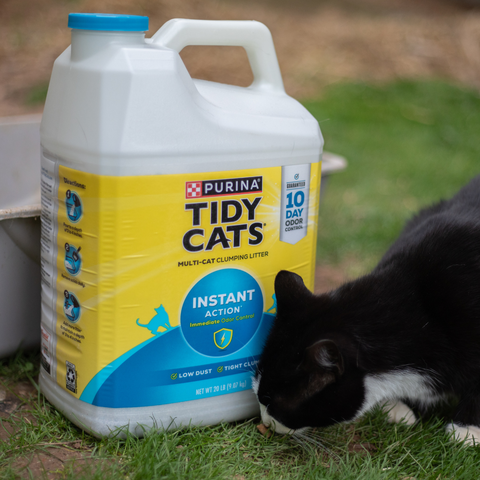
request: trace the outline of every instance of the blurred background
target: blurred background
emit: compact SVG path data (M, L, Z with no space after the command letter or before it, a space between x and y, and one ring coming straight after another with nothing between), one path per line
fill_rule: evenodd
M421 206L450 195L480 170L480 149L478 142L480 127L480 0L241 0L23 0L1 0L0 33L0 117L41 112L54 59L71 43L67 19L69 12L95 12L145 15L150 18L149 38L170 18L258 20L266 24L272 32L287 93L302 102L318 119L326 141L326 150L345 156L348 162L346 171L331 176L321 208L318 249L318 289L330 288L371 268L400 230L404 221ZM187 47L181 55L193 77L246 86L252 81L252 75L243 49L232 47Z
M176 17L202 19L254 19L265 23L272 32L287 92L298 99L317 97L330 84L350 80L361 80L378 83L400 78L440 78L475 88L480 88L480 9L475 8L474 0L311 0L131 0L2 0L0 22L0 116L40 112L54 59L70 44L70 32L66 25L69 12L101 12L145 15L150 17L149 37L168 20ZM213 47L209 48L189 47L182 53L192 76L247 86L252 76L242 48Z

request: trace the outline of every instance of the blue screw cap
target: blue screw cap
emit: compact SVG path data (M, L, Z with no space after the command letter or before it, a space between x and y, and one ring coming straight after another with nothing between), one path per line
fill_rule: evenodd
M104 31L137 32L148 31L149 18L144 16L110 14L88 13L70 13L68 20L68 27L74 29Z

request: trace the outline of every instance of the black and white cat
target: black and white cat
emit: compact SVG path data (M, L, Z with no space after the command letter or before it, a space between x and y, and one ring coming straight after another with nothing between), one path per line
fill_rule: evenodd
M320 427L357 418L377 405L386 405L392 421L416 422L415 416L407 404L423 413L427 407L453 396L459 400L452 421L447 427L453 437L474 445L480 443L480 175L450 199L425 209L407 223L402 233L371 273L326 294L314 295L307 289L298 275L282 270L275 279L277 315L260 360L253 384L261 409L263 423L281 433L290 433L305 427Z

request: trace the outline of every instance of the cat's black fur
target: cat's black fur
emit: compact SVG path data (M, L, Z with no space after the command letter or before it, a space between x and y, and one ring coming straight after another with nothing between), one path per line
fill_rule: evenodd
M276 422L283 430L325 426L355 418L378 403L399 400L423 408L451 395L460 399L453 420L456 430L467 425L478 444L480 430L480 175L452 198L425 209L407 223L402 233L370 274L348 283L330 293L317 296L309 292L298 275L283 271L276 278L277 315L259 363L254 385L261 406L264 423Z

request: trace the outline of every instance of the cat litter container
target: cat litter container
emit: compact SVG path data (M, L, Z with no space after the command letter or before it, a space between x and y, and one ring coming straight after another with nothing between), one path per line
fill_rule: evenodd
M40 341L40 171L40 139L39 128L40 116L36 115L0 119L0 357L5 357L14 353L18 348L26 349L39 345Z
M285 93L272 39L266 25L251 21L205 21L178 19L169 21L150 39L144 39L149 20L145 17L97 14L71 14L72 44L55 62L41 126L42 162L42 364L40 385L45 397L77 425L97 436L110 435L122 427L139 436L150 428L173 428L238 420L258 414L258 403L251 389L251 379L275 313L274 278L280 269L294 270L313 289L323 139L317 122L304 107ZM186 45L244 46L255 78L248 88L192 79L178 54Z

